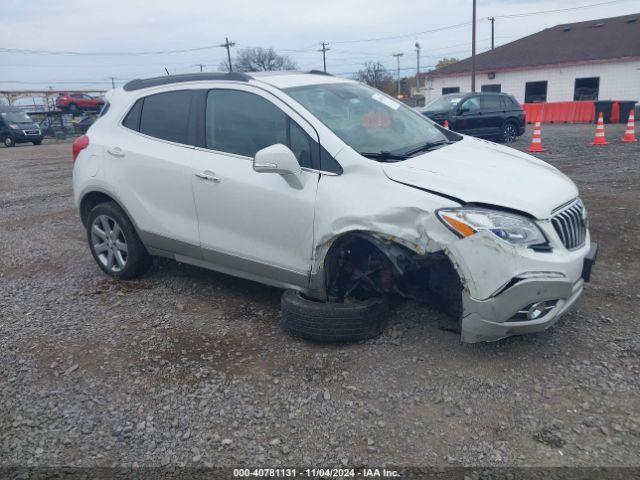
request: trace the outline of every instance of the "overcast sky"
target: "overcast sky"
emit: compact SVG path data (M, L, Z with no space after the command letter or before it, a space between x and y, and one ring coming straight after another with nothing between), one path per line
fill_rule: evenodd
M395 70L394 53L405 53L401 60L402 73L408 75L415 73L416 62L415 41L422 46L421 63L423 70L431 67L442 57L466 58L471 52L471 0L272 0L29 0L2 0L2 14L0 18L0 90L55 88L110 88L112 76L118 85L132 78L163 75L165 66L172 74L199 71L197 64L205 64L204 71L216 71L227 52L218 47L186 52L142 55L138 53L211 47L223 43L226 36L237 44L231 51L250 46L271 47L280 53L289 55L303 69L322 69L322 55L317 50L321 41L328 42L327 67L330 72L345 75L358 70L366 60L378 61ZM609 4L569 11L495 20L497 46L517 38L557 24L635 13L640 10L637 0L620 0ZM478 0L478 51L489 49L491 32L488 18L601 3L607 0ZM87 53L91 55L65 55L49 53L61 51ZM16 53L5 49L29 49L40 53ZM428 31L464 23L462 26L434 32Z

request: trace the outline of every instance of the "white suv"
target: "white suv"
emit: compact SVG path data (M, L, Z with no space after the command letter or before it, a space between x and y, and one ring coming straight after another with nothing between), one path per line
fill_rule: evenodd
M73 145L75 201L87 231L91 252L103 272L126 280L141 275L151 266L151 256L161 256L287 289L282 300L282 324L295 335L313 340L345 341L376 336L384 327L389 297L410 296L435 302L453 317L452 324L467 342L495 340L514 334L541 331L552 325L579 297L595 261L597 246L590 243L586 213L574 184L555 167L516 150L446 130L389 96L357 82L314 72L283 72L276 74L211 73L170 76L133 81L109 93L100 119Z

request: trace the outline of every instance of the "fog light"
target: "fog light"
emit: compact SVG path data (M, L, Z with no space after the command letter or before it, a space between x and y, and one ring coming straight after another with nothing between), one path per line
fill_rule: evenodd
M543 301L544 302L539 302L532 304L527 312L527 320L534 320L540 317L546 313L547 309L547 303Z

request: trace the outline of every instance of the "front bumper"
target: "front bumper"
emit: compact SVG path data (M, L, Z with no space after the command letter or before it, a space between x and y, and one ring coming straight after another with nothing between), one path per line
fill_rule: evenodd
M553 278L539 278L519 279L515 284L496 295L485 300L476 300L467 293L463 293L463 315L461 328L462 340L471 343L487 341L495 341L513 335L538 332L548 329L575 303L582 293L585 282L589 281L592 268L595 263L598 249L596 244L592 243L582 263L581 277L575 281ZM521 320L517 313L528 305L543 301L556 301L555 305L545 314L534 320Z
M20 129L12 130L11 132L16 142L21 143L26 142L39 141L43 140L42 130L38 128L39 129Z

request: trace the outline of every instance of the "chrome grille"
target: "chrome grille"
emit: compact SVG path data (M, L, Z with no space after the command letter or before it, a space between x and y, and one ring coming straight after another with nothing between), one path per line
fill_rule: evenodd
M552 215L551 221L554 228L560 239L565 247L570 250L578 248L584 245L588 226L587 220L586 211L580 199L576 199L575 201L561 208Z

